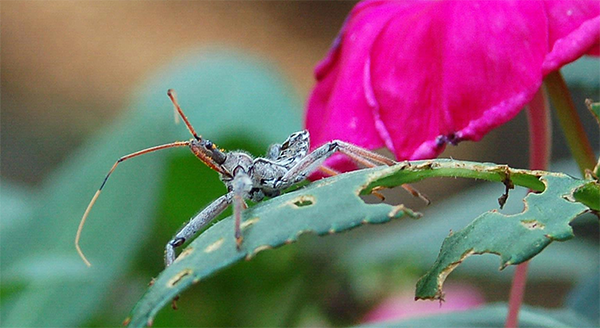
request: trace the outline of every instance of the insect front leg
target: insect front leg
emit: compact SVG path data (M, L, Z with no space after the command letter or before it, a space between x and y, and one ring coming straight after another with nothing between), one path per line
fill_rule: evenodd
M252 181L248 175L244 172L234 172L234 178L232 184L233 204L233 212L235 220L235 224L234 228L236 244L237 250L241 249L241 246L243 238L241 231L241 212L245 209L246 205L244 200L246 195L251 191L252 187Z
M232 203L233 193L231 192L220 197L205 208L192 219L180 230L177 233L167 244L165 250L165 265L168 266L172 264L176 257L175 248L176 248L184 244L186 240L187 240L193 236L203 227L210 222L220 214Z

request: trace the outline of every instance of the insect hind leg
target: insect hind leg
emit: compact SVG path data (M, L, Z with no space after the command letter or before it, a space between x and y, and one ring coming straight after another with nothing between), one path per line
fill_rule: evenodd
M368 167L374 167L378 165L374 163L389 165L391 165L398 163L386 157L355 145L341 141L336 140L340 152L344 153L355 161ZM414 197L419 197L428 206L432 201L425 195L409 184L403 184L400 186Z
M335 153L340 152L351 158L354 161L367 167L374 167L378 165L386 165L391 166L397 164L397 162L389 158L358 146L339 140L334 140L319 147L307 155L291 169L289 170L281 180L280 185L282 187L298 182L297 180L305 177L320 166L324 161ZM420 198L428 205L430 202L429 198L408 184L403 184L401 187L413 195Z
M379 165L394 165L396 162L384 156L363 148L338 140L334 140L319 147L305 156L284 175L281 180L278 187L282 188L297 182L305 177L320 166L323 162L337 152L343 153L355 161L368 167L373 167Z

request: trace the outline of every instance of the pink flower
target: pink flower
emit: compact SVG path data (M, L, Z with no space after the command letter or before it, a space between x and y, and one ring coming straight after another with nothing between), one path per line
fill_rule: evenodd
M485 302L482 293L477 289L469 285L453 284L455 285L448 285L445 289L448 299L442 303L429 301L421 302L415 302L413 292L407 292L395 295L385 300L371 311L367 313L363 320L365 322L377 322L404 319L448 312L467 310L483 305Z
M455 144L464 140L477 141L491 130L513 118L536 94L545 75L585 54L600 55L600 1L395 1L367 0L359 3L351 12L327 57L316 68L317 84L309 100L306 121L314 147L334 139L341 139L371 149L387 146L399 160L431 158L440 154L448 143ZM341 163L327 162L339 169Z

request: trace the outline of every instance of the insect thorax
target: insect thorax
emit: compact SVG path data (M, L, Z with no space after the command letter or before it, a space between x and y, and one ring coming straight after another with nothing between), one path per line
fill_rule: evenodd
M231 182L236 174L246 174L250 175L253 162L253 158L248 154L244 152L238 151L233 152L229 152L226 154L226 158L222 166L225 171L229 173L229 175L221 175L220 177L227 187L230 192L231 190Z
M303 158L307 155L309 148L309 136L308 131L302 131L291 134L281 145L277 144L271 146L268 150L265 158L258 158L254 159L249 155L243 152L233 152L227 153L227 157L225 161L222 165L225 170L231 173L231 176L222 175L221 179L227 187L229 192L233 189L232 182L234 176L238 174L247 174L250 178L252 182L252 189L245 197L254 201L259 201L266 196L273 197L281 194L281 188L276 186L287 172Z

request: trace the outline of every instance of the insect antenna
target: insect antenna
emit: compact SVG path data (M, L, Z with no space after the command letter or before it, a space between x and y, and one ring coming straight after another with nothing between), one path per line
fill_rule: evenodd
M90 211L97 199L110 176L116 168L118 164L128 159L152 152L168 148L189 146L191 141L178 141L170 143L148 148L126 155L118 159L114 164L104 179L100 187L96 192L87 207L80 222L76 235L75 240L75 246L78 253L87 266L91 266L91 263L87 259L83 253L79 245L80 236L84 225ZM183 117L187 123L187 118ZM196 137L195 132L191 132L195 135Z
M196 140L201 140L201 137L198 135L186 116L183 112L177 101L176 94L174 90L170 88L167 92L168 97L170 98L173 104L175 109L179 114L186 125L191 134L193 135Z

